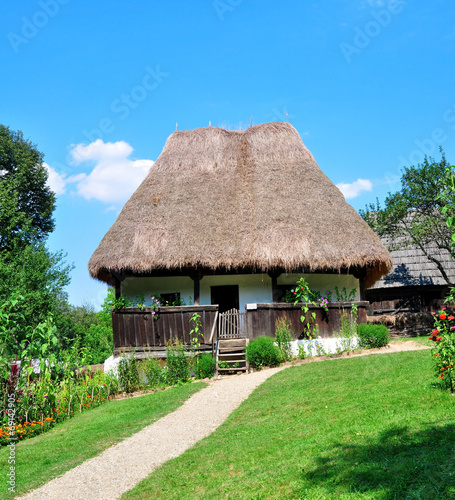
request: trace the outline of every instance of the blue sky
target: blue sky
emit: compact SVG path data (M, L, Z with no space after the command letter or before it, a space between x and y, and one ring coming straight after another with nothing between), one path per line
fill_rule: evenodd
M25 0L20 2L0 2L0 122L22 132L43 152L50 172L49 183L57 194L56 227L48 242L52 251L63 249L75 267L68 290L70 302L77 305L90 301L97 309L105 296L106 287L90 278L86 268L89 258L127 200L161 152L167 138L178 126L181 131L211 125L234 129L249 127L251 116L254 124L286 120L286 113L325 174L340 187L356 210L399 189L400 168L420 162L426 153L439 158L438 147L442 145L450 162L455 162L455 5L449 0L339 0L263 2L258 0L128 1Z

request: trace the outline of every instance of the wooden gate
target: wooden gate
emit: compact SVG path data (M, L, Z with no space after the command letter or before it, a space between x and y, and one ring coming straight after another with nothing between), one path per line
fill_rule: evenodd
M246 316L246 312L241 313L238 309L231 309L227 311L219 314L219 339L225 339L246 338L248 337Z

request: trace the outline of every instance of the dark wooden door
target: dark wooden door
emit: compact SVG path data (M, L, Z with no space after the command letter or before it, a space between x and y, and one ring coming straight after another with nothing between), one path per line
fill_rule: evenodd
M219 312L222 313L232 309L239 309L239 289L238 285L227 285L223 286L211 286L211 305L219 304Z

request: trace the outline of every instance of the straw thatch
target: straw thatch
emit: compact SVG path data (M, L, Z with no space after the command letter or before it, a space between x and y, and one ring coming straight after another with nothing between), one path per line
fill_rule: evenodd
M388 272L392 264L390 255L379 239L351 206L347 204L342 194L320 169L293 127L286 123L269 123L252 127L244 131L230 131L214 127L175 132L168 139L163 151L140 186L130 199L90 259L89 270L92 276L108 283L113 283L111 272L148 273L161 269L231 269L250 268L260 271L279 269L289 271L300 269L308 271L335 271L366 268L366 287Z

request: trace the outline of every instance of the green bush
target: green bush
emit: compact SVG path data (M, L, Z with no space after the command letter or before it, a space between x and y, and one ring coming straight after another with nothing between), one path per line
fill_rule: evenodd
M209 378L213 377L214 370L217 362L213 359L212 354L204 353L196 358L194 368L195 375L197 379Z
M246 354L248 362L255 368L259 369L263 366L275 366L279 364L281 356L279 349L275 344L273 338L269 337L258 337L258 338L249 343L246 348Z
M377 348L385 346L388 344L390 337L390 333L388 329L385 325L379 324L359 324L357 327L357 335L359 339L359 347L364 348Z

